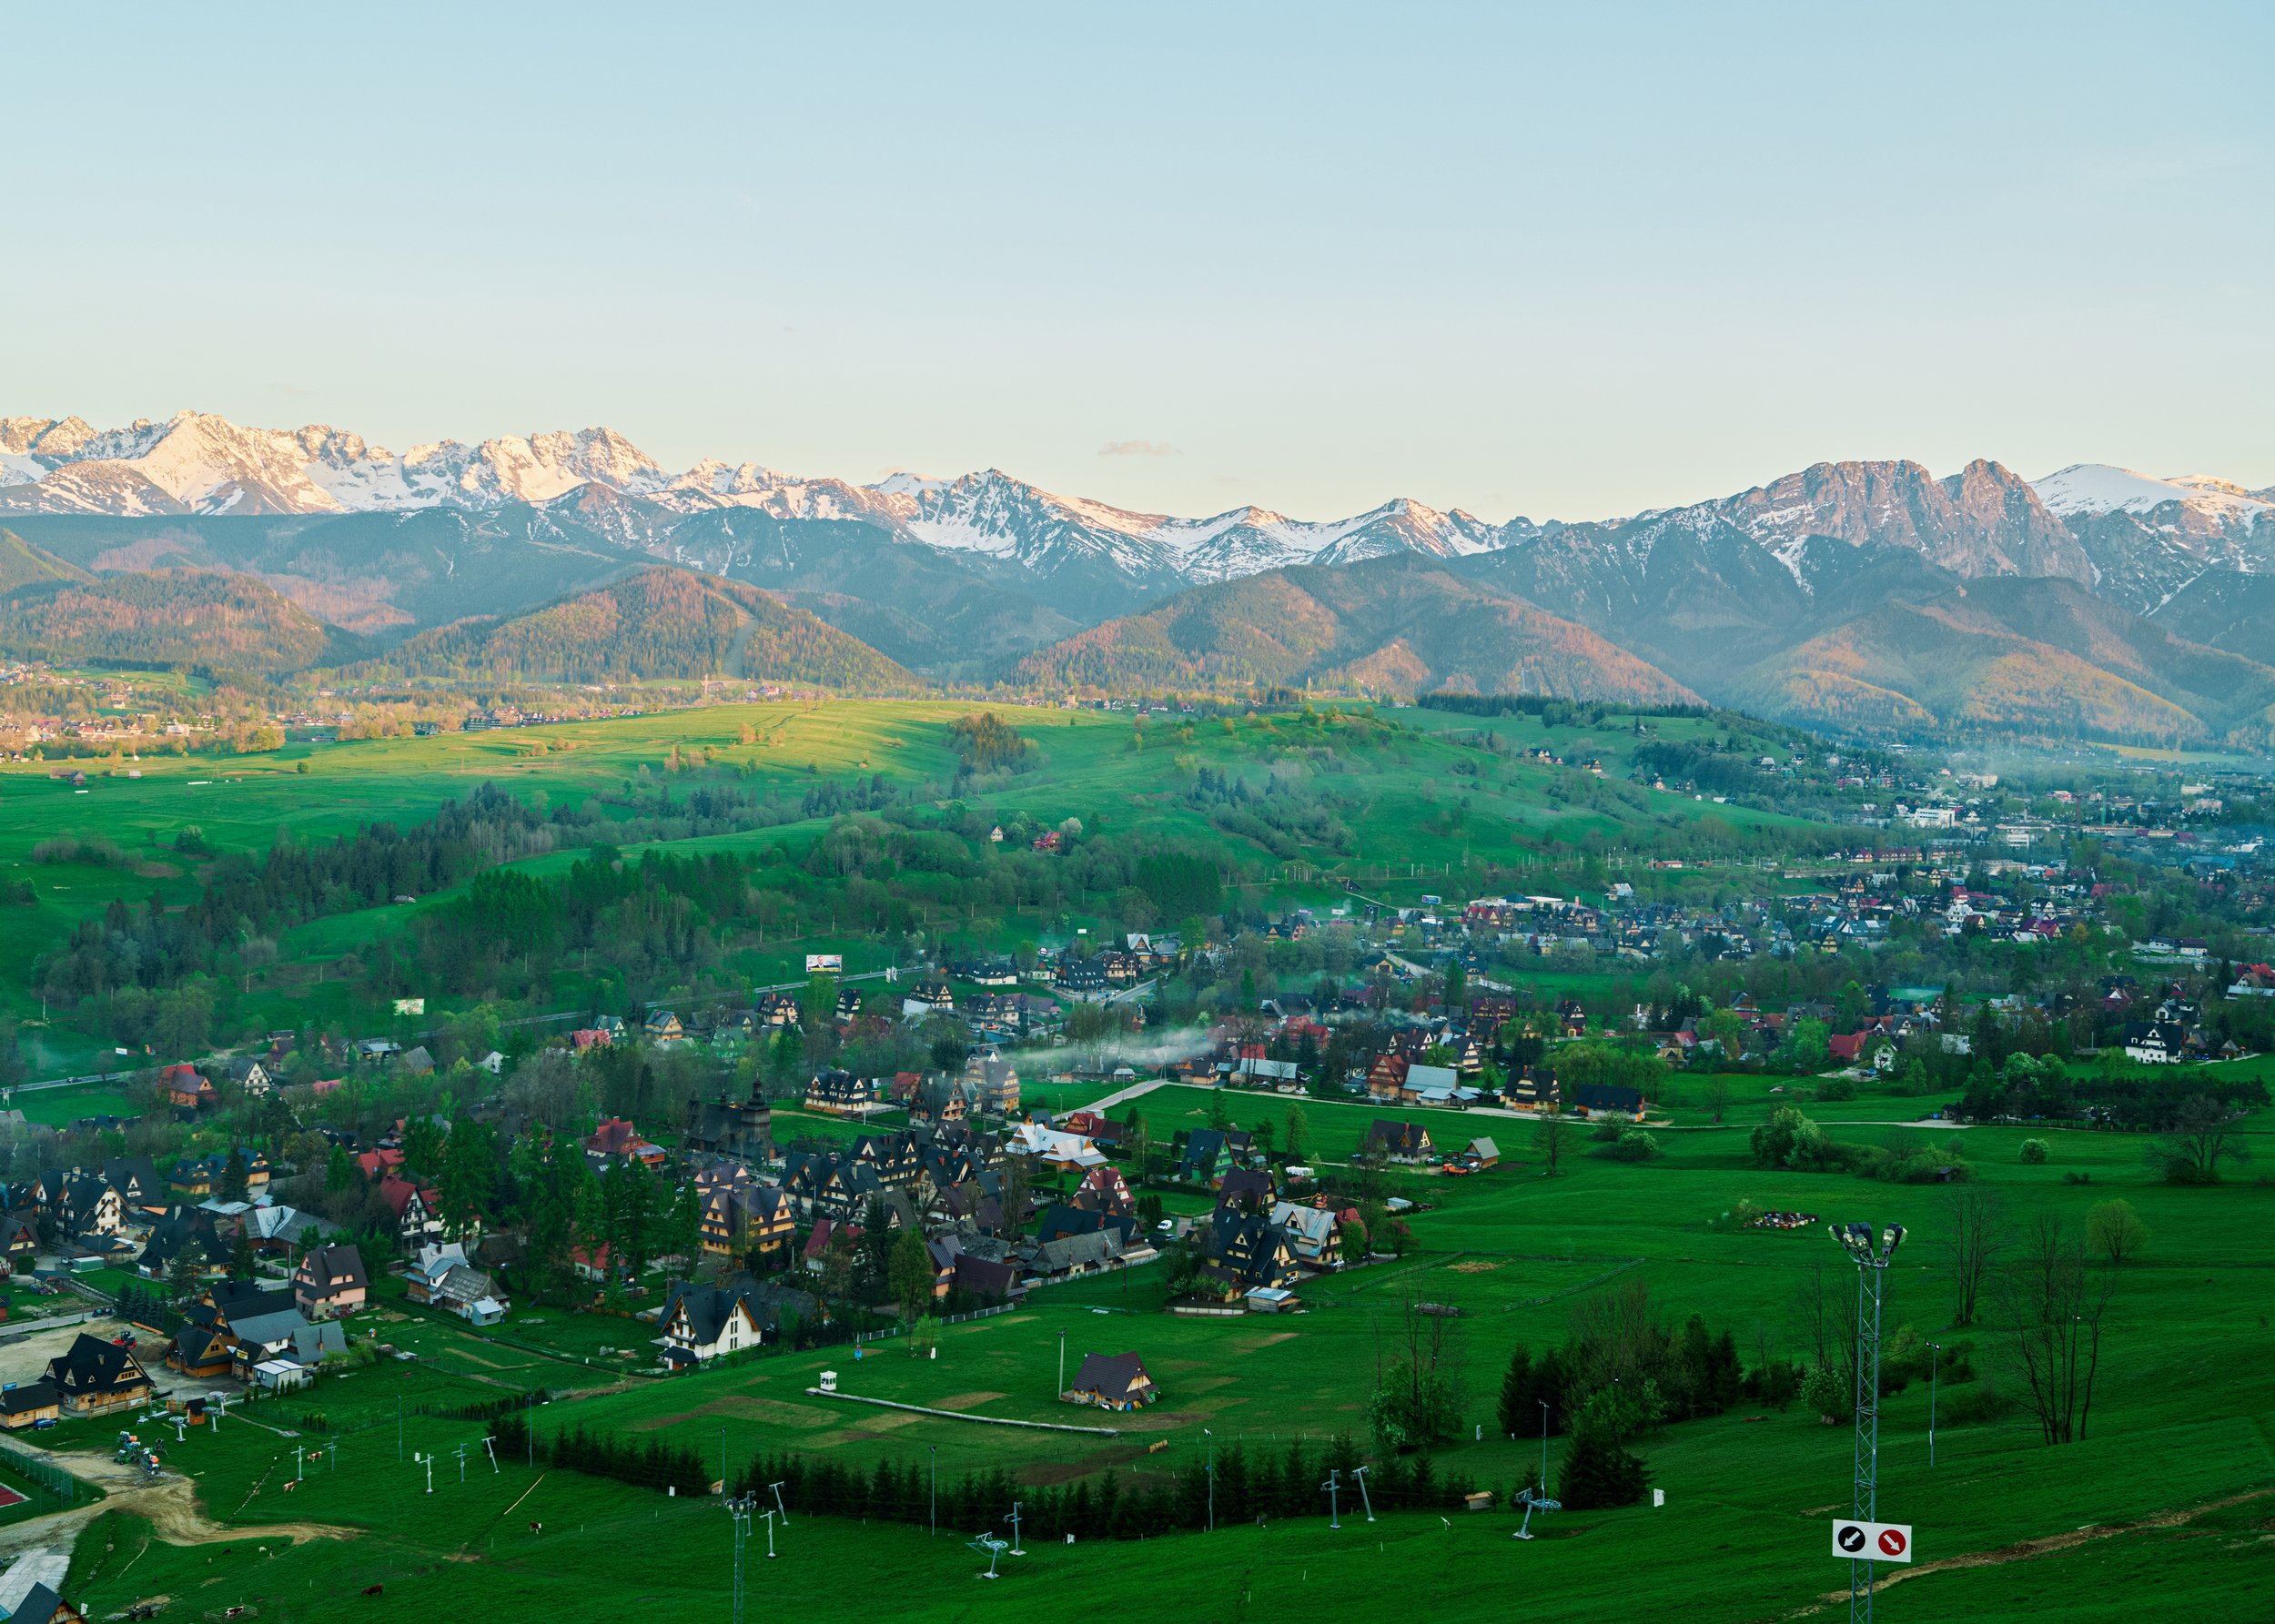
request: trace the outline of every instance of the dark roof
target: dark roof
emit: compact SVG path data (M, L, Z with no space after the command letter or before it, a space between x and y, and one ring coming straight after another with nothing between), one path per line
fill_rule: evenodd
M105 1393L138 1383L147 1383L147 1376L128 1349L82 1332L66 1353L49 1361L46 1377L64 1393Z
M956 1256L952 1277L953 1284L986 1296L1008 1298L1013 1291L1018 1276L1016 1266L1007 1263L991 1261L976 1257L967 1251Z
M251 1279L232 1278L215 1283L209 1291L217 1313L231 1322L298 1308L291 1288L269 1289Z
M1226 1175L1218 1188L1218 1205L1230 1205L1243 1195L1252 1196L1258 1205L1268 1211L1272 1203L1275 1189L1273 1178L1269 1171L1257 1169L1235 1169Z
M368 1286L369 1282L359 1251L353 1245L335 1245L309 1249L304 1258L302 1266L308 1270L320 1290L331 1291L330 1282L339 1278L343 1283L339 1289Z
M1098 1232L1107 1226L1102 1213L1076 1208L1063 1204L1055 1203L1044 1212L1037 1224L1036 1240L1046 1243L1065 1236Z
M0 1393L0 1413L15 1415L57 1405L59 1396L54 1385L45 1379L19 1385Z
M1644 1098L1639 1090L1625 1086L1591 1084L1575 1085L1571 1094L1572 1103L1583 1109L1633 1112L1642 1109Z
M1136 1354L1108 1355L1087 1354L1070 1390L1079 1392L1095 1392L1107 1400L1127 1399L1140 1397L1144 1389L1152 1387L1151 1379Z
M24 1599L9 1616L8 1624L49 1624L58 1612L65 1612L67 1617L77 1618L81 1616L76 1609L68 1609L56 1591L44 1584L35 1584L26 1592Z

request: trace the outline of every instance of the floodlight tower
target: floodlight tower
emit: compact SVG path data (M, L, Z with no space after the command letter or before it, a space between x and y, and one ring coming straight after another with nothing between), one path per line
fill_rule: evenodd
M1330 1528L1340 1529L1339 1497L1341 1473L1339 1469L1330 1469L1330 1478L1320 1486L1320 1489L1330 1494Z
M1882 1313L1886 1267L1906 1233L1900 1225L1883 1229L1876 1243L1871 1224L1828 1225L1829 1231L1856 1266L1858 1278L1857 1319L1854 1397L1853 1517L1863 1522L1876 1518L1879 1374ZM1851 1561L1850 1617L1853 1624L1869 1624L1873 1615L1874 1564L1868 1558Z
M1371 1511L1370 1496L1367 1490L1365 1483L1365 1474L1368 1468L1363 1466L1354 1468L1353 1475L1360 1491L1367 1521L1370 1523L1376 1520Z
M733 1520L732 1624L743 1624L745 1594L744 1573L744 1544L749 1533L753 1514L755 1508L755 1496L747 1493L743 1497L727 1498L723 1503Z

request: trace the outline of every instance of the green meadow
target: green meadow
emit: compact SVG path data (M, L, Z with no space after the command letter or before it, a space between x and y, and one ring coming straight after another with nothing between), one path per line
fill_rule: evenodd
M0 908L0 997L22 1017L35 1075L126 1064L40 1006L33 968L39 954L115 899L139 907L153 892L176 907L190 899L206 856L176 849L188 830L211 851L261 852L280 838L318 842L381 820L408 824L487 783L523 798L572 804L648 780L690 789L721 780L795 794L813 782L876 776L908 786L946 785L956 765L947 724L976 710L996 710L1036 746L1036 765L977 792L973 802L997 818L1024 813L1045 826L1076 816L1095 831L1174 836L1220 844L1249 878L1251 903L1324 904L1343 894L1323 876L1350 876L1366 893L1411 901L1463 864L1497 864L1513 884L1526 866L1593 844L1629 847L1699 833L1714 842L1797 824L1774 815L1624 785L1485 751L1476 740L1505 726L1617 765L1619 728L1544 729L1538 718L1496 719L1486 725L1420 710L1383 712L1381 723L1279 714L1215 721L947 702L846 701L733 706L551 727L331 744L298 743L258 756L0 765L0 879L30 881L34 902ZM448 894L322 917L285 933L275 960L218 987L220 1031L278 1024L372 1023L353 965L358 949ZM1199 769L1296 784L1335 810L1341 832L1291 860L1221 829L1179 787ZM770 943L734 962L754 980L797 979L806 950L842 951L852 971L886 963L883 949L863 939ZM824 826L820 821L668 842L676 852L804 842ZM1044 922L1011 915L992 927L1005 947L1033 937ZM90 861L39 847L73 839L109 843ZM527 861L541 873L575 861L566 851ZM1653 726L1696 731L1705 721L1670 717ZM556 990L573 1004L573 977Z
M597 1619L635 1606L724 1607L730 1521L717 1508L481 1456L482 1424L426 1411L548 1387L537 1423L682 1442L736 1468L761 1450L935 1465L943 1482L1002 1466L1036 1485L1115 1475L1134 1488L1237 1446L1253 1453L1364 1430L1364 1404L1406 1297L1454 1306L1467 1432L1434 1453L1436 1470L1506 1490L1541 1459L1540 1438L1495 1435L1494 1386L1512 1347L1557 1344L1588 1295L1642 1283L1657 1315L1731 1328L1745 1357L1807 1356L1793 1304L1820 1269L1836 1292L1853 1279L1824 1230L1724 1232L1714 1221L1737 1201L1909 1228L1888 1282L1886 1329L1972 1342L1976 1379L1943 1385L1931 1465L1928 1390L1915 1382L1883 1405L1881 1514L1914 1524L1921 1562L1879 1600L1892 1619L2261 1619L2275 1600L2275 1457L2271 1457L2275 1188L2250 1177L2190 1189L2153 1182L2134 1136L2056 1129L2043 1165L2020 1162L2021 1128L1956 1129L1969 1165L2017 1225L2047 1214L2076 1227L2095 1202L2123 1195L2149 1229L2147 1251L2121 1267L2087 1437L2049 1447L2025 1410L1967 1420L1969 1394L2017 1388L1993 1326L1952 1331L1944 1188L1753 1169L1746 1137L1776 1097L1733 1098L1726 1121L1661 1129L1662 1156L1636 1165L1579 1155L1545 1178L1523 1122L1445 1116L1443 1139L1490 1131L1509 1160L1481 1177L1411 1178L1413 1251L1310 1285L1300 1314L1220 1320L1168 1316L1158 1265L1034 1291L1016 1311L944 1328L935 1357L914 1358L901 1341L763 1357L670 1379L607 1375L599 1347L630 1341L631 1322L527 1312L480 1334L389 1304L384 1333L417 1361L383 1361L254 1413L276 1427L318 1412L329 1430L290 1439L248 1426L194 1434L181 1453L207 1515L247 1536L229 1546L167 1546L129 1518L97 1522L79 1542L70 1594L106 1611L159 1594L288 1619L361 1616L365 1585L383 1585L387 1605ZM788 1617L850 1619L889 1589L895 1615L940 1619L1092 1606L1134 1619L1398 1618L1419 1588L1445 1617L1481 1618L1513 1608L1581 1619L1683 1609L1717 1619L1799 1617L1845 1585L1845 1567L1827 1555L1829 1517L1847 1508L1850 1433L1803 1410L1744 1404L1720 1417L1665 1424L1638 1444L1665 1505L1544 1516L1522 1545L1509 1512L1350 1515L1333 1530L1325 1514L1137 1542L1035 1548L991 1588L964 1542L976 1533L793 1516L753 1591ZM1138 1352L1161 1386L1161 1403L1132 1416L1078 1410L1054 1401L1062 1349L1070 1372L1086 1352ZM811 1392L827 1369L845 1393L978 1416L1114 1429L1111 1434L1024 1430L863 1405ZM1337 1149L1370 1111L1304 1101L1316 1137ZM1206 1103L1200 1090L1162 1089L1140 1103L1158 1135ZM288 1497L291 1442L343 1446ZM354 1537L288 1546L260 1530L285 1520L328 1524ZM1835 1131L1867 1144L1921 1132L1855 1116ZM398 1396L406 1452L440 1457L433 1496L419 1465L395 1459Z

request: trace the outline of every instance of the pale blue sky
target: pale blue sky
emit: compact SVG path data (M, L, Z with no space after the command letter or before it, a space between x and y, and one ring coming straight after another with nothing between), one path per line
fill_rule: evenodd
M389 445L606 421L675 468L707 454L845 477L986 467L1136 507L1207 513L1243 500L1322 519L1399 494L1487 516L1591 517L1729 492L1821 458L1911 456L1943 472L1982 454L2034 477L2081 459L2275 482L2275 5L1854 6L939 6L896 9L623 6L16 8L7 17L10 233L0 260L0 413L80 414L103 424L194 407L268 425L327 420Z

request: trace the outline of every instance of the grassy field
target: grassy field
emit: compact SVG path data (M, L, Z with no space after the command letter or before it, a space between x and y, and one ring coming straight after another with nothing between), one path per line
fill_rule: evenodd
M1540 1458L1538 1438L1492 1437L1492 1389L1512 1347L1557 1342L1587 1294L1640 1280L1660 1315L1731 1327L1746 1355L1800 1352L1791 1301L1821 1264L1837 1288L1846 1269L1822 1231L1719 1233L1710 1224L1741 1195L1767 1205L1911 1227L1888 1286L1888 1325L1949 1340L1943 1189L1750 1169L1745 1135L1777 1099L1764 1090L1731 1100L1726 1122L1663 1129L1663 1156L1639 1165L1579 1156L1554 1180L1526 1165L1524 1125L1492 1125L1513 1161L1478 1179L1422 1181L1415 1254L1315 1283L1300 1316L1203 1321L1164 1315L1158 1267L1037 1290L1018 1312L945 1328L937 1358L912 1359L896 1341L769 1357L665 1381L616 1380L419 1316L386 1322L387 1336L422 1358L369 1367L256 1413L276 1423L314 1409L348 1437L341 1462L282 1497L291 1441L249 1427L192 1437L184 1456L208 1513L248 1531L238 1546L169 1548L123 1518L81 1539L72 1593L106 1610L157 1593L319 1621L368 1607L355 1592L383 1583L389 1607L447 1595L457 1609L595 1618L632 1605L721 1606L728 1523L717 1509L507 1462L493 1475L477 1453L462 1486L452 1452L485 1429L429 1410L540 1386L583 1391L535 1411L541 1428L583 1426L681 1441L736 1465L761 1448L936 1463L944 1479L1007 1463L1037 1484L1114 1472L1133 1488L1237 1444L1251 1451L1362 1428L1379 1350L1405 1294L1457 1306L1470 1418L1487 1434L1441 1447L1437 1467L1506 1488ZM2150 1229L2149 1250L2124 1268L2088 1437L2049 1449L2024 1414L1965 1425L1945 1414L1927 1461L1928 1393L1915 1383L1884 1405L1881 1507L1915 1526L1923 1562L1882 1603L1903 1619L2265 1618L2275 1593L2275 1558L2262 1534L2275 1510L2275 1366L2267 1357L2275 1188L2248 1179L2197 1189L2152 1183L2131 1136L2055 1130L2047 1164L2019 1161L2023 1128L1964 1130L1966 1157L2017 1222L2049 1213L2075 1226L2095 1202L2123 1195ZM1509 1515L1400 1514L1330 1531L1324 1516L1134 1544L1038 1548L1000 1589L972 1589L971 1534L794 1517L758 1593L791 1617L847 1618L891 1586L896 1612L922 1619L1094 1604L1132 1618L1394 1618L1416 1583L1451 1618L1516 1604L1564 1619L1691 1609L1719 1619L1786 1619L1845 1583L1845 1569L1825 1555L1828 1516L1846 1506L1850 1437L1793 1406L1669 1425L1640 1445L1667 1505L1551 1517L1534 1545L1512 1542ZM1165 1393L1158 1407L1120 1418L1055 1403L1062 1337L1069 1370L1089 1351L1139 1352ZM830 1368L843 1391L979 1416L1117 1427L1117 1437L1036 1432L874 1408L807 1393ZM496 1334L589 1357L631 1322L519 1314ZM362 1530L353 1540L288 1546L258 1538L262 1525L288 1518ZM393 1460L396 1396L408 1396L404 1448L442 1457L431 1499L419 1468ZM1337 1142L1370 1111L1305 1102L1316 1135ZM2012 1390L1990 1330L1974 1329L1979 1383ZM1165 1089L1144 1103L1159 1134L1199 1092ZM1863 1143L1916 1132L1859 1115L1836 1131Z
M1882 1510L1916 1525L1924 1562L1883 1602L1897 1619L2262 1619L2275 1615L2275 1458L2274 1262L2275 1187L2242 1173L2209 1189L2154 1183L2135 1137L2076 1130L1920 1126L1947 1098L1815 1099L1811 1084L1683 1075L1671 1087L1653 1161L1607 1162L1583 1136L1556 1178L1544 1177L1530 1121L1487 1115L1423 1116L1441 1146L1492 1136L1504 1165L1477 1178L1394 1175L1417 1202L1410 1255L1312 1284L1301 1315L1224 1320L1170 1316L1160 1266L1036 1290L1018 1311L946 1328L936 1358L912 1359L898 1342L773 1356L666 1380L641 1377L649 1327L625 1318L522 1308L484 1333L406 1306L391 1280L357 1326L401 1355L357 1365L180 1446L204 1513L244 1539L175 1546L119 1513L82 1537L67 1591L97 1616L161 1594L182 1618L252 1606L268 1621L434 1612L575 1619L724 1607L729 1525L718 1508L472 1453L488 1428L466 1412L552 1394L536 1421L686 1444L736 1468L760 1450L800 1449L854 1462L936 1460L944 1476L1015 1467L1026 1483L1153 1482L1218 1450L1356 1434L1406 1296L1455 1307L1464 1435L1438 1448L1436 1469L1506 1489L1540 1459L1538 1437L1495 1436L1492 1395L1512 1347L1556 1345L1591 1294L1643 1285L1657 1316L1730 1329L1746 1359L1809 1356L1794 1302L1823 1273L1838 1292L1847 1267L1823 1232L1727 1231L1718 1221L1739 1202L1912 1228L1888 1283L1888 1332L1972 1340L1982 1383L2014 1389L1993 1332L1952 1329L1944 1189L1752 1168L1749 1131L1788 1101L1857 1144L1951 1143L2017 1224L2051 1215L2075 1228L2100 1200L2131 1200L2151 1239L2123 1270L2088 1437L2049 1449L2025 1416L1940 1427L1927 1462L1928 1394L1915 1384L1886 1405ZM1425 1604L1457 1619L1519 1609L1578 1619L1676 1613L1764 1621L1805 1615L1846 1579L1825 1552L1827 1516L1847 1501L1850 1437L1795 1406L1667 1425L1640 1442L1666 1506L1552 1516L1535 1544L1512 1541L1510 1515L1403 1514L1330 1530L1321 1515L1134 1543L1041 1548L980 1586L970 1535L794 1517L754 1593L794 1619L1026 1617L1089 1608L1132 1619L1385 1619ZM956 703L741 707L539 730L310 748L229 762L165 761L73 787L35 765L0 770L0 871L33 881L36 904L0 911L0 998L32 1014L35 954L113 896L187 899L193 866L171 848L189 824L223 851L329 835L377 818L416 819L484 782L573 802L660 771L672 747L784 787L877 772L906 783L945 782ZM1673 843L1707 818L1734 832L1779 820L1499 757L1463 741L1480 730L1624 772L1635 737L1615 719L1592 731L1410 711L1365 742L1285 716L1182 728L1168 719L1006 708L1044 760L983 803L988 813L1227 842L1257 880L1248 901L1328 903L1341 892L1211 826L1181 788L1193 769L1296 774L1332 793L1352 834L1338 860L1368 894L1412 901L1467 859L1490 860L1521 890L1528 863L1597 834ZM276 968L224 994L229 1024L369 1020L357 986L317 971L440 899L324 918L288 934ZM1158 1407L1118 1420L1055 1401L1061 1352L1138 1352L1163 1387ZM735 950L734 969L753 980L796 980L806 946L840 950L855 971L883 961L883 943L818 940ZM1379 1108L1302 1098L1313 1160L1347 1158ZM846 1391L979 1417L1116 1427L1112 1436L999 1427L811 1396L824 1368ZM1208 1091L1167 1086L1138 1102L1157 1142L1210 1119ZM106 1054L58 1023L32 1031L39 1071L91 1070ZM15 1103L40 1123L119 1108L115 1090L20 1093ZM125 853L109 864L35 862L40 841L100 833ZM1221 1101L1234 1124L1283 1132L1289 1099L1242 1093ZM42 1435L59 1447L103 1449L117 1424L94 1420ZM844 1136L857 1125L783 1110L774 1132ZM680 846L798 842L817 826L790 825ZM1542 991L1603 994L1599 972L1548 968ZM1063 1110L1105 1090L1036 1080L1028 1097ZM295 1447L338 1445L288 1496ZM349 1537L287 1543L283 1522L321 1523ZM1044 928L1016 915L999 926L1005 945ZM2025 1136L2048 1142L2044 1165L2020 1162ZM414 1455L440 1455L430 1496ZM1662 738L1714 724L1663 718Z
M264 852L280 836L316 842L377 821L415 822L483 784L568 805L663 772L672 749L747 785L798 791L815 780L877 774L905 784L945 782L956 766L947 724L977 707L966 703L850 701L819 705L743 705L538 729L322 745L298 744L256 757L78 763L88 782L76 790L57 762L0 765L0 877L31 881L34 904L0 908L0 1000L27 1018L40 1011L31 972L38 955L116 897L137 905L154 890L177 904L191 894L201 862L174 849L188 828L217 851ZM1257 876L1280 874L1281 862L1246 839L1219 832L1180 790L1196 768L1302 783L1338 804L1350 834L1343 849L1306 851L1307 862L1359 878L1370 894L1418 897L1451 867L1472 861L1520 867L1591 837L1668 840L1692 823L1729 831L1790 825L1778 816L1636 790L1636 803L1602 800L1587 775L1497 756L1459 739L1438 712L1402 711L1364 739L1280 715L1179 729L1172 718L1151 718L1141 736L1128 714L997 707L1039 750L1039 764L983 797L991 816L1026 813L1044 824L1077 815L1094 828L1222 842ZM319 971L440 897L320 918L286 933L277 963L224 993L224 1025L369 1019L354 983ZM881 966L885 951L865 940L777 942L733 962L755 981L795 979L805 950L842 951L852 970ZM115 1063L106 1052L59 1024L32 1033L35 1074L58 1074ZM819 822L671 842L681 852L804 841ZM1262 878L1247 900L1324 903L1339 893L1315 882ZM33 860L35 847L65 837L108 840L117 855L103 862ZM1562 739L1558 747L1617 759L1613 728L1603 741ZM1033 938L1040 921L1005 920L1001 946ZM529 860L539 872L569 864L575 852ZM1502 719L1539 731L1538 719ZM1668 718L1668 729L1706 725Z

